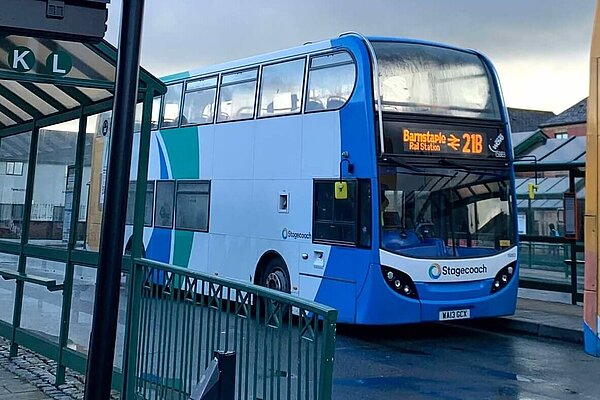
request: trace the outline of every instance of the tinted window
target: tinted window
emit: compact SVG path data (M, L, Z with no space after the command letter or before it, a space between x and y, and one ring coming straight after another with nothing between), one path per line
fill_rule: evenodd
M226 121L249 119L253 118L254 114L257 80L257 68L253 70L229 74L223 76L219 96L219 111L217 121L221 122Z
M302 92L305 64L305 59L300 59L292 61L263 67L261 78L261 96L259 112L259 116L266 116L295 113L300 112L302 104Z
M175 181L156 181L156 205L154 218L156 227L173 228L174 199L175 191Z
M152 224L153 211L154 195L154 181L148 181L147 185L145 202L144 221L144 226L151 226ZM129 185L126 214L126 224L132 225L134 221L135 202L136 182L133 181L129 183Z
M180 229L200 231L208 231L209 200L210 194L210 186L209 182L203 181L177 181L176 206L176 228Z
M186 93L184 99L183 118L182 125L191 124L205 124L213 122L215 106L216 91L217 77L212 77L204 79L188 82L186 88Z
M352 181L347 181L348 187L347 189L348 195L347 199L335 199L334 192L335 181L329 180L315 182L314 189L315 204L314 205L314 225L313 229L315 241L332 242L340 242L344 243L355 244L357 239L356 230L356 182Z
M346 103L354 88L356 73L354 62L348 53L342 52L312 58L308 81L308 98L306 102L306 112L314 111L339 109Z
M164 105L162 115L162 121L161 126L162 128L175 127L179 124L180 105L183 86L184 84L181 83L173 85L167 87L167 92L164 98Z

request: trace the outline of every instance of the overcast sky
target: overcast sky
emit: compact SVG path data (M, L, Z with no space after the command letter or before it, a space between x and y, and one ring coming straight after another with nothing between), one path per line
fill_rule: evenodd
M142 66L159 76L203 66L299 45L305 42L335 37L344 31L357 31L369 35L410 37L437 41L477 49L490 57L498 70L508 106L561 112L588 95L588 63L595 4L594 0L298 0L146 0L144 27L142 43ZM107 40L116 45L118 40L121 0L111 0Z

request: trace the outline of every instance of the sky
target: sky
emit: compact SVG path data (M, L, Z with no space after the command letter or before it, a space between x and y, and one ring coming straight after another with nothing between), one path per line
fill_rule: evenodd
M141 55L141 65L155 75L160 76L300 45L306 42L333 38L346 31L357 31L366 35L408 37L446 43L478 50L490 58L498 71L506 103L510 107L546 110L559 113L587 96L589 76L589 53L595 8L595 0L314 0L146 0ZM111 0L106 40L117 46L122 0Z

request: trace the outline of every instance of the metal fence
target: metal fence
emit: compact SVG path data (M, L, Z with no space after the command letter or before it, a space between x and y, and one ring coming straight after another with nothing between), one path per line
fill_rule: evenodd
M519 281L519 286L523 288L557 292L570 294L572 304L583 301L583 285L584 263L583 244L574 240L561 237L551 237L527 235L520 235L519 253L521 270Z
M243 282L224 279L142 259L136 259L132 270L133 288L129 331L132 339L127 348L127 362L131 367L125 373L127 398L162 399L187 399L217 351L232 351L236 353L235 397L239 399L330 399L331 395L337 311L328 307Z

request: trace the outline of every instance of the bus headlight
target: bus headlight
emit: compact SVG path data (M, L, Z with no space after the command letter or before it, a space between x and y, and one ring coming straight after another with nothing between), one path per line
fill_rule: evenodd
M491 289L491 293L494 293L498 291L507 286L513 277L516 269L516 262L514 262L501 269L496 275Z
M415 284L411 278L405 273L395 269L385 266L381 267L384 279L388 286L392 289L397 293L404 296L415 299L418 299L418 295Z

